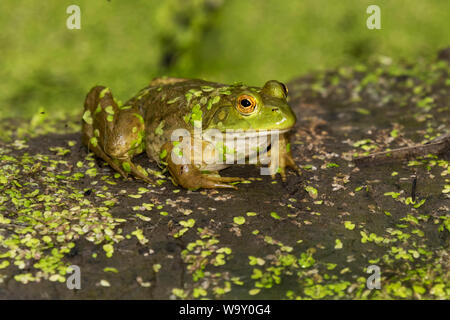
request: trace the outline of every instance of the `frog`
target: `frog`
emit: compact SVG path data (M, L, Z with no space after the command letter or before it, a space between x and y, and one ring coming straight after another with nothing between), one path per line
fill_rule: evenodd
M149 84L126 102L122 103L114 97L110 88L98 85L92 88L86 96L82 121L82 143L98 157L102 159L114 170L125 178L132 176L151 184L155 183L154 178L149 175L148 171L133 162L134 157L145 152L149 158L158 164L175 184L191 190L206 188L228 188L237 189L237 184L245 180L241 177L220 176L219 171L233 165L227 158L230 154L242 163L252 155L253 160L251 164L261 165L257 152L269 157L277 149L278 156L277 161L269 160L268 174L275 178L278 173L285 182L288 167L298 174L302 173L292 156L288 134L298 121L288 102L288 90L286 85L276 80L269 80L262 87L248 86L240 82L229 85L198 79L162 77L153 79ZM241 141L247 137L253 141L263 140L271 134L277 133L276 147L269 141L265 150L258 150L264 143L247 142L245 150L240 153L221 141L205 134L211 131L229 136L237 141ZM182 130L184 135L174 137L174 133Z

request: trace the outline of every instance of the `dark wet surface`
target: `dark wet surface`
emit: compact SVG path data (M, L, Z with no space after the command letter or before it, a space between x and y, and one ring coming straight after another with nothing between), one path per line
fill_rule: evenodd
M65 284L42 279L38 282L21 283L12 276L22 272L12 265L0 271L5 276L0 287L0 298L40 299L167 299L184 295L189 298L202 298L200 287L208 298L242 299L329 298L446 298L438 293L439 288L448 288L448 229L439 227L448 219L449 197L443 191L450 177L446 172L450 155L448 151L437 158L442 165L426 163L414 166L407 160L356 167L351 158L355 152L364 153L364 144L371 152L420 143L425 139L444 133L449 128L450 100L449 87L444 84L449 70L443 70L430 85L412 75L401 77L383 73L377 75L377 80L362 87L359 95L354 93L368 72L354 72L345 77L345 72L313 76L296 80L289 84L292 107L300 120L292 136L292 152L296 162L304 168L301 177L290 172L286 183L259 174L259 169L253 166L237 166L221 171L222 175L261 179L238 185L238 191L217 190L189 191L173 186L169 180L154 188L138 180L112 179L118 184L110 185L101 180L101 176L113 174L110 168L97 159L98 175L94 178L86 177L70 184L84 191L84 197L100 206L103 199L95 195L104 186L118 202L109 210L113 217L126 219L119 226L124 236L140 228L148 242L142 245L134 236L114 244L114 254L107 258L101 244L94 244L82 236L72 241L76 244L62 260L68 265L78 265L81 269L81 290L68 290ZM84 172L86 168L78 169L74 164L85 159L87 151L81 144L79 133L60 135L52 134L29 140L27 149L11 151L14 155L42 153L50 155L49 147L66 147L69 140L76 141L69 154L54 157L68 161L74 171ZM382 290L369 290L365 287L366 269L372 263L381 268ZM416 204L425 199L418 209L404 202L411 194L413 180L412 175L416 175ZM206 242L216 238L216 243L189 251L190 256L183 253L191 243L200 240ZM182 228L179 222L194 219L196 224L179 237L174 237ZM157 166L143 155L136 157L136 163L157 170ZM430 109L416 106L423 97L434 97ZM144 202L156 204L151 211L132 210ZM140 186L149 189L139 198L129 198L129 194L138 194ZM262 258L265 264L250 265L250 257ZM428 280L414 274L427 269ZM14 216L12 203L6 202L10 217ZM237 224L233 219L239 216L245 217L245 223ZM402 258L393 247L405 249L406 254ZM372 240L364 241L362 233L375 235ZM397 199L385 194L389 192L401 193ZM104 272L105 267L114 267L119 272ZM265 276L256 277L254 269L260 269ZM307 185L317 190L317 195L306 190ZM224 264L218 263L218 254L223 254ZM174 293L173 288L184 289L183 294ZM107 280L109 287L101 286L100 280ZM144 222L137 213L152 219ZM410 236L404 239L393 229ZM305 261L309 255L315 260L310 264ZM419 93L412 92L418 86L423 87ZM293 257L296 262L289 263L284 260ZM421 286L425 291L415 290L414 286ZM256 216L247 216L246 212L255 212ZM412 251L422 249L418 257ZM31 273L34 269L31 264L26 267ZM334 289L335 284L341 284L343 288ZM157 264L161 265L158 272L153 268ZM373 141L358 144L367 138ZM223 248L232 249L225 254ZM377 235L385 240L375 240Z

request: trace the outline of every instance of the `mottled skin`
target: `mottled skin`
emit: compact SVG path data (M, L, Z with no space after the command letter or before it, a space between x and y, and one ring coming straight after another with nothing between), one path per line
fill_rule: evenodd
M285 133L296 123L296 117L287 103L287 88L279 81L268 81L263 88L249 87L239 84L230 86L201 80L170 78L157 78L121 107L114 98L109 89L101 86L94 87L87 95L84 108L82 138L84 144L99 157L106 161L111 167L125 177L131 174L150 183L153 182L144 169L133 164L132 158L145 150L149 157L161 164L166 165L172 177L173 182L189 189L208 188L237 188L230 183L243 179L236 177L221 177L217 171L230 165L207 165L205 161L222 154L215 148L206 149L211 143L203 139L191 138L190 145L199 142L204 154L200 163L192 161L184 164L176 164L173 151L178 145L171 140L173 130L183 128L193 133L195 125L203 130L217 129L224 133L226 129L242 130L244 135L267 130L280 130L279 151L279 162L277 167L271 164L270 171L273 177L279 171L284 181L286 177L285 168L290 167L299 172L298 168L293 160Z

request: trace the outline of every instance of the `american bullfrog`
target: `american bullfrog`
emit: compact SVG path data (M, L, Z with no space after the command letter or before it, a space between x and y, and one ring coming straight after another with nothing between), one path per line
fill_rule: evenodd
M156 78L151 83L123 105L114 98L109 88L101 86L93 87L86 97L82 124L82 142L96 155L101 158L124 177L130 174L147 182L154 183L145 170L132 162L133 157L145 151L149 157L161 165L166 166L171 175L173 182L189 189L208 188L236 188L233 182L244 180L239 177L221 177L217 172L235 163L242 163L252 158L252 163L261 164L258 155L265 154L270 157L276 149L279 157L268 166L268 173L275 177L276 173L280 173L283 180L286 180L286 166L300 172L291 155L287 133L296 123L295 115L287 103L287 87L280 82L273 80L266 82L262 88L245 86L241 83L227 85L195 79L165 78ZM272 144L269 151L267 137L271 134L278 134L277 149ZM220 140L209 133L225 134ZM244 147L236 148L230 147L234 141Z

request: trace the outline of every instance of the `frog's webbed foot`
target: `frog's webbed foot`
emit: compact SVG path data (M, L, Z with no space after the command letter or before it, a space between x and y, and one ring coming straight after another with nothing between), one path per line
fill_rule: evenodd
M83 116L82 137L83 143L96 155L108 163L111 167L125 178L130 174L149 183L155 183L148 176L144 169L136 165L131 161L133 156L142 152L143 148L144 127L143 120L137 109L131 106L123 107L119 107L108 88L100 86L96 86L86 96L85 107Z
M222 177L219 175L203 174L194 164L175 164L169 159L168 163L168 167L169 171L175 182L188 189L195 190L201 188L221 188L236 189L238 188L230 183L244 180L243 178L235 177Z
M136 165L129 159L114 159L108 156L99 146L93 147L91 143L89 143L89 149L106 162L116 171L124 178L127 179L129 174L130 174L136 178L141 179L150 184L154 184L154 182L148 175L142 167Z
M186 163L177 163L173 160L172 155L173 143L167 143L161 148L167 152L165 152L166 156L161 160L167 161L166 164L174 182L188 189L194 190L202 188L221 188L236 189L238 188L231 183L244 180L243 178L237 177L223 177L219 175L217 171L205 173L200 170L200 166L186 161Z
M280 158L279 170L278 170L281 176L283 182L287 181L286 180L286 168L288 167L295 171L297 175L301 175L301 170L295 162L290 152L289 153L285 153L281 159ZM272 178L275 178L275 174L272 174Z
M301 170L294 160L291 153L290 145L284 135L281 136L279 141L278 158L278 162L270 161L270 172L273 179L276 177L276 173L280 173L283 182L287 181L286 174L286 168L288 167L294 170L298 174L296 175L301 175ZM269 154L271 157L273 150L269 150Z

